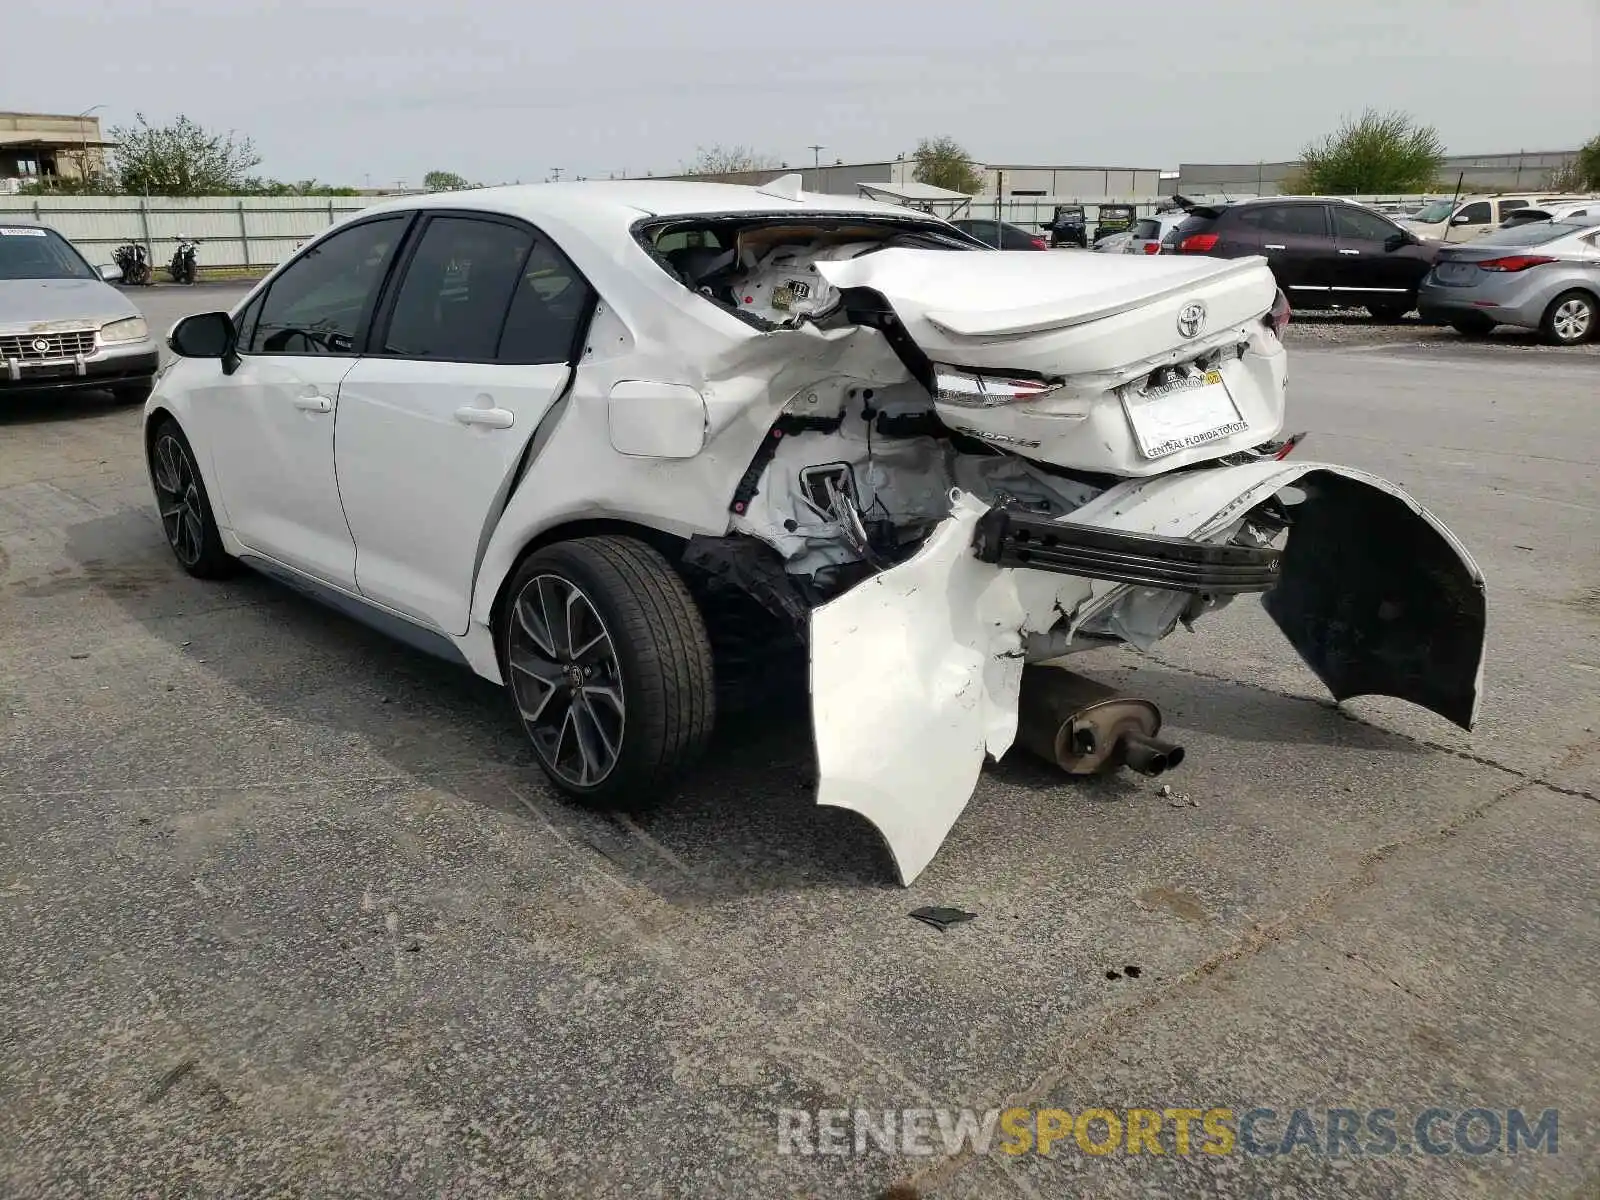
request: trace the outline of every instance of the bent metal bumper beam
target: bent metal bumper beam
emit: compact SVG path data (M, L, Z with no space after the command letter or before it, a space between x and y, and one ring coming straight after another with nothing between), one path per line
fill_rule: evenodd
M1024 638L1086 620L1134 588L1263 590L1263 609L1338 700L1371 693L1405 698L1470 730L1478 717L1487 611L1482 573L1445 525L1392 483L1358 470L1325 464L1266 461L1174 473L1120 483L1056 523L1007 510L1003 520L974 496L957 492L950 513L912 557L810 612L811 700L819 770L817 803L850 809L867 818L881 833L906 886L926 868L969 801L986 757L1000 759L1017 736ZM1221 546L1251 510L1275 496L1289 500L1290 527L1281 557ZM1058 539L1045 558L1027 558L1045 533ZM1269 565L1277 580L1262 589Z
M997 507L978 518L972 546L978 560L996 565L1196 594L1239 594L1268 591L1277 583L1281 556L1278 550L1197 542L1189 539L1109 530Z

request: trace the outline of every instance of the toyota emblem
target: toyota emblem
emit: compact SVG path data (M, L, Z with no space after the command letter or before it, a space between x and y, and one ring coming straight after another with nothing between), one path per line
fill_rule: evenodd
M48 339L44 338L37 338L32 343L32 349L41 354L47 353L50 348L50 343Z
M1192 338L1198 335L1204 327L1206 319L1206 308L1202 302L1192 301L1183 306L1177 317L1177 327L1181 335L1186 338Z

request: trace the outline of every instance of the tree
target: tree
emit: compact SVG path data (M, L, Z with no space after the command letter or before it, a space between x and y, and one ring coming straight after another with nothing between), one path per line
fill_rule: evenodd
M423 179L424 188L431 192L464 190L470 186L465 178L459 175L448 171L435 170L426 173Z
M777 160L771 156L757 152L746 146L725 147L719 144L709 147L698 147L695 159L691 162L682 164L682 174L714 179L732 177L742 173L773 169L778 166Z
M262 161L250 140L231 134L213 134L182 114L167 126L151 126L142 113L136 115L136 126L113 128L112 139L119 144L116 153L118 183L125 193L171 196L237 195L250 183L249 172Z
M1574 159L1551 173L1547 185L1551 190L1577 192L1591 190L1600 190L1600 134L1581 147Z
M1345 117L1337 131L1303 148L1297 180L1301 190L1318 194L1397 194L1421 191L1432 187L1444 159L1444 144L1434 127L1420 125L1408 114L1398 111L1383 113L1368 108L1357 118Z
M915 180L922 183L968 194L976 194L983 187L983 176L961 146L947 135L938 138L920 140L913 156L916 164L913 174Z

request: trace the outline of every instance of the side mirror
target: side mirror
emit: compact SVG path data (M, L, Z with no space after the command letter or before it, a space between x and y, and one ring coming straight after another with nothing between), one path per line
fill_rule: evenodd
M179 357L202 359L220 359L224 361L224 369L230 373L238 361L235 352L237 336L230 314L224 312L212 312L188 316L179 321L172 329L168 339L168 347Z
M1470 223L1470 218L1468 214L1457 214L1452 220L1453 224L1461 225Z
M123 277L123 272L119 267L112 265L103 265L98 268L99 275L102 281L109 283L119 282Z
M1384 245L1386 251L1391 252L1396 251L1406 246L1415 244L1415 239L1409 234L1403 231L1392 232L1385 240Z

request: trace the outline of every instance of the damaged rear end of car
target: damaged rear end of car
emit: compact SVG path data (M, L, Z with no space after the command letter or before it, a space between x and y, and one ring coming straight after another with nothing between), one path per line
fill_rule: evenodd
M1479 709L1485 621L1483 578L1468 553L1440 522L1393 484L1354 469L1287 459L1299 438L1284 440L1286 306L1262 260L1021 254L979 249L934 221L802 213L641 219L633 230L641 246L696 299L734 314L751 332L724 373L765 380L765 431L750 461L730 465L726 532L688 538L683 569L754 600L806 647L819 772L818 802L860 812L881 832L905 884L924 870L972 795L985 758L1000 758L1019 738L1019 704L1036 729L1025 744L1048 744L1066 769L1163 768L1182 758L1136 705L1068 704L1051 661L1116 642L1145 649L1246 593L1261 595L1265 610L1337 700L1371 694L1399 696L1470 729Z

